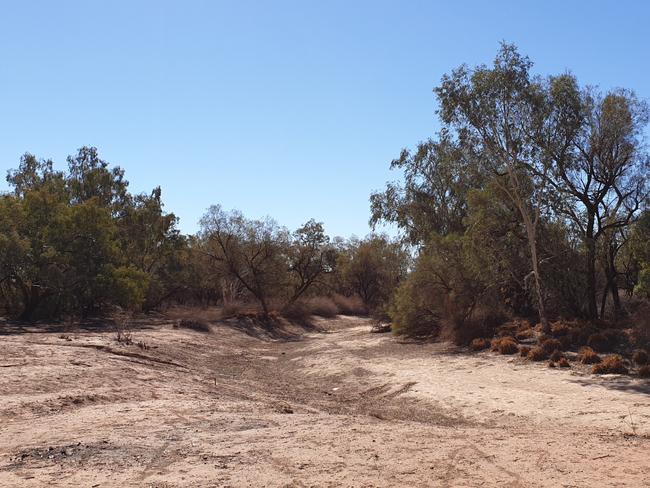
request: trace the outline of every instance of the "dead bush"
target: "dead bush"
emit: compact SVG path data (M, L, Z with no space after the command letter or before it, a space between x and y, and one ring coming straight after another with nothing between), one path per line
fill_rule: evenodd
M583 364L595 364L601 362L601 357L590 347L586 346L581 348L578 354L578 360Z
M592 374L628 374L628 369L626 368L622 358L620 355L610 355L603 359L603 361L594 365L592 368Z
M200 332L206 333L211 331L209 324L205 322L200 320L186 319L182 319L177 322L177 327L180 328L188 329Z
M553 336L558 337L566 336L569 332L569 327L566 323L559 321L557 321L551 324L551 332Z
M331 298L323 296L309 298L306 302L306 305L310 311L312 315L315 315L327 318L332 318L339 314L339 309L335 302Z
M489 339L483 338L476 338L471 341L469 348L474 351L479 351L484 350L490 347L491 343Z
M555 362L559 362L564 356L562 352L560 350L556 349L551 353L550 358L550 360Z
M564 357L562 357L558 362L558 366L561 368L570 368L570 364L568 360Z
M639 368L639 369L638 373L639 377L646 378L650 378L650 365L646 365Z
M503 338L494 339L492 342L492 350L500 354L505 355L516 354L518 351L518 346L514 338L510 337L501 337Z
M538 346L531 349L528 354L527 358L530 360L535 361L542 361L547 359L548 358L548 354L544 351L544 349Z
M531 347L527 346L522 346L519 348L519 352L520 356L526 358L530 352L531 351Z
M362 316L368 315L368 310L360 297L356 295L350 296L345 296L338 294L333 294L331 299L339 311L339 313L343 315Z
M633 362L639 366L644 366L648 364L648 359L649 359L647 350L640 349L636 350L633 356Z

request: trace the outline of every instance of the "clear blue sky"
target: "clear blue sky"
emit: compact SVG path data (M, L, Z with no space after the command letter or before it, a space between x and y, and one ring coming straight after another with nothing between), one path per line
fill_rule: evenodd
M442 75L459 64L491 62L502 39L514 43L536 63L535 70L546 75L571 69L583 83L633 88L641 98L650 98L650 3L645 1L444 1L332 1L260 2L230 1L15 1L1 1L0 28L0 170L4 176L26 150L65 165L65 156L83 145L95 145L106 160L125 167L132 191L144 191L160 184L167 210L177 213L183 232L195 232L199 218L210 204L220 203L227 208L238 208L251 217L272 216L292 229L312 216L325 222L327 231L334 235L367 234L368 195L396 176L387 167L402 147L411 147L437 130L433 89ZM8 188L2 179L0 190Z

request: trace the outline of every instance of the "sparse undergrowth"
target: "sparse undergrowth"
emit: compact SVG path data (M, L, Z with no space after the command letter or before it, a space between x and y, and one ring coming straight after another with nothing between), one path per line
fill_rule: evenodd
M597 374L627 374L628 370L624 363L623 358L619 355L610 355L603 359L600 363L594 364L592 369L592 373Z

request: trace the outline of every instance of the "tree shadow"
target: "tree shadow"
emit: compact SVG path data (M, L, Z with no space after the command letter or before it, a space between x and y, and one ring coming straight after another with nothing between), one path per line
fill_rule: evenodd
M650 395L650 380L642 379L628 376L616 375L608 376L610 375L598 376L594 375L570 380L572 382L585 387L592 387L596 386L625 392L636 393L640 393L646 395Z
M52 333L56 334L82 332L110 332L116 330L116 325L114 321L108 318L93 318L74 323L45 321L25 322L13 320L0 319L0 336L4 336L19 335L29 333ZM148 330L156 328L165 321L158 318L147 318L130 321L128 327L131 330Z

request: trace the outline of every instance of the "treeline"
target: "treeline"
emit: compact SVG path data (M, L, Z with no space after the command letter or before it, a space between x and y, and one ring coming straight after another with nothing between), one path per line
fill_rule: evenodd
M617 89L604 92L592 87L582 87L571 73L544 77L531 74L532 63L513 46L503 44L492 66L462 67L443 77L441 84L434 89L442 128L437 136L419 144L414 151L404 150L390 166L403 172L403 181L388 184L385 190L371 195L372 223L391 222L400 227L404 238L418 251L411 274L401 283L390 308L395 330L410 334L435 334L446 324L458 332L487 328L507 315L537 318L547 333L550 318L619 319L650 292L650 213L648 209L648 160L643 133L648 121L648 106L629 90Z
M201 230L197 235L183 236L177 228L177 218L163 209L160 187L147 194L130 194L123 170L100 159L95 148L84 147L68 159L67 171L57 170L52 162L27 154L22 157L18 169L9 171L7 180L13 191L0 196L0 307L9 316L25 320L85 317L111 312L117 307L133 311L150 311L170 304L213 305L229 306L242 304L258 308L264 316L275 310L294 314L315 296L336 298L333 305L359 313L382 313L382 307L407 271L409 255L401 244L381 235L371 235L364 239L329 239L322 224L311 220L292 233L271 219L249 220L238 211L226 212L218 206L211 207L201 221Z

